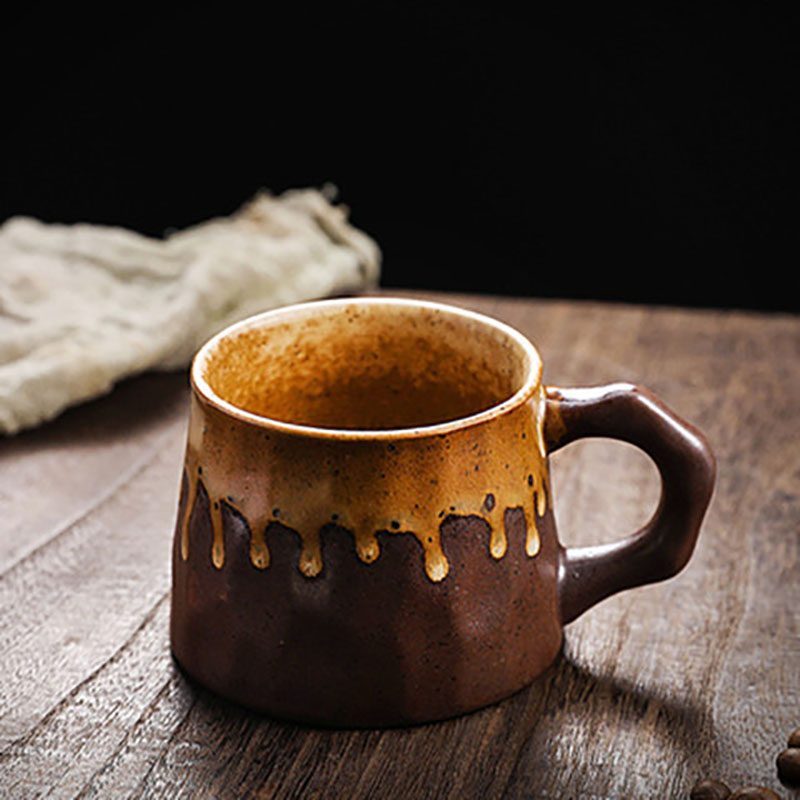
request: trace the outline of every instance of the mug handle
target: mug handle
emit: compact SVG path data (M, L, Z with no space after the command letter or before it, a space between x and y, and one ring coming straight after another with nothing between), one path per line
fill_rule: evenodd
M716 462L709 444L703 434L669 410L652 392L636 384L616 383L610 385L586 388L546 387L545 441L548 454L577 439L589 437L608 437L628 442L640 448L653 459L661 476L661 496L655 513L645 526L626 538L612 543L594 546L561 548L558 575L558 594L563 625L570 622L601 600L619 591L670 578L683 569L692 554L703 518L712 496L716 472Z

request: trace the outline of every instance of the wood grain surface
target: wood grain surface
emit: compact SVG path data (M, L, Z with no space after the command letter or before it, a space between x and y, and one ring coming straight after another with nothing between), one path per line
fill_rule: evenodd
M700 777L716 777L733 786L761 783L784 797L798 797L777 781L775 759L800 716L800 317L405 292L463 305L498 317L530 335L544 357L546 383L568 387L622 380L642 383L708 435L720 461L717 490L694 556L684 573L664 583L623 593L597 606L567 628L565 645L555 664L533 685L500 704L457 719L405 729L344 731L317 729L273 721L226 703L187 681L169 656L169 564L187 417L187 373L142 376L34 431L0 441L0 797L337 798L683 798ZM646 456L626 444L595 440L569 446L551 458L560 538L569 545L603 542L625 535L647 519L658 499L658 475Z

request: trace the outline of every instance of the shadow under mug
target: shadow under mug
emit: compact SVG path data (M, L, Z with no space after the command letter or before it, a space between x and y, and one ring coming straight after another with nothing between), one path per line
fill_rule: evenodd
M278 717L333 726L383 726L435 720L476 709L514 693L547 668L560 650L562 626L611 593L674 576L689 560L713 489L716 464L706 439L647 390L629 383L579 389L543 387L541 359L532 344L517 331L491 318L444 304L393 298L350 298L306 303L257 315L218 334L197 353L191 369L192 396L185 466L174 542L171 641L176 660L195 680L231 700ZM635 444L651 456L660 471L662 491L654 516L641 530L611 545L563 549L556 536L547 455L572 440L591 436L613 437Z

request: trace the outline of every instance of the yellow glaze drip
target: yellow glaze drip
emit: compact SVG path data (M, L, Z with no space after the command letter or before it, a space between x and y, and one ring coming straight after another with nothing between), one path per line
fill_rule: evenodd
M489 545L489 551L493 558L500 559L505 556L508 546L504 516L505 508L495 495L491 494L486 496L492 498L490 502L493 508L487 509L487 500L484 500L485 517L491 529Z
M212 522L213 533L212 556L212 562L217 569L221 569L224 565L225 559L225 551L224 534L221 505L221 501L211 501L211 509L210 513Z
M312 578L317 576L321 571L323 566L319 530L318 529L311 531L305 531L301 532L302 547L298 566L301 572L307 577Z
M188 490L184 516L181 522L180 553L184 562L188 559L190 546L189 525L198 494L198 489L202 482L201 471L195 460L187 452L186 466L188 481ZM213 534L213 538L211 556L212 562L217 569L224 567L225 558L224 530L223 525L221 503L220 499L213 498L207 489L210 508L210 512Z
M194 478L193 473L189 471L188 480L187 498L184 515L181 526L181 538L180 542L181 556L184 561L188 560L189 552L189 526L190 520L197 494L197 487L199 483L199 479Z
M425 554L425 567L426 573L432 582L437 582L442 581L447 575L449 571L449 564L442 550L437 530L435 540L435 545L431 546L429 541L431 537L427 537L428 541L423 545ZM417 536L418 540L421 538Z
M546 398L544 387L540 385L537 402L534 406L535 422L535 439L538 452L540 468L532 472L529 481L533 492L534 506L534 513L527 528L526 554L530 557L536 556L541 548L541 539L536 522L537 517L543 517L547 510L550 491L548 480L548 472L546 463L547 453L544 430L547 407Z
M380 548L374 532L366 531L357 531L355 534L355 544L358 557L365 563L371 563L377 559L380 554Z
M541 541L536 522L536 517L543 517L547 511L549 491L547 475L546 469L540 472L532 474L532 489L535 513L527 528L526 552L528 556L533 557L539 552L541 545Z
M262 524L257 524L251 527L250 555L251 563L256 567L260 569L266 569L270 564L270 553L265 538L265 526Z

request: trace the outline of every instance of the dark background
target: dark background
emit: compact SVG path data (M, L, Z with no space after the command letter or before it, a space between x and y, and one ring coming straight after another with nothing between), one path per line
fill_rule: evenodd
M280 5L159 6L146 3L83 10L33 3L6 11L1 59L3 82L1 220L19 213L59 222L85 221L122 225L153 236L232 211L263 186L273 190L335 183L356 224L375 237L384 251L383 286L797 311L796 186L787 165L798 144L788 125L797 103L797 75L791 63L798 33L796 15L776 12L774 5L699 4L691 10L641 8L588 10L568 4L544 12L526 4L518 13L498 4L332 3L326 6Z

